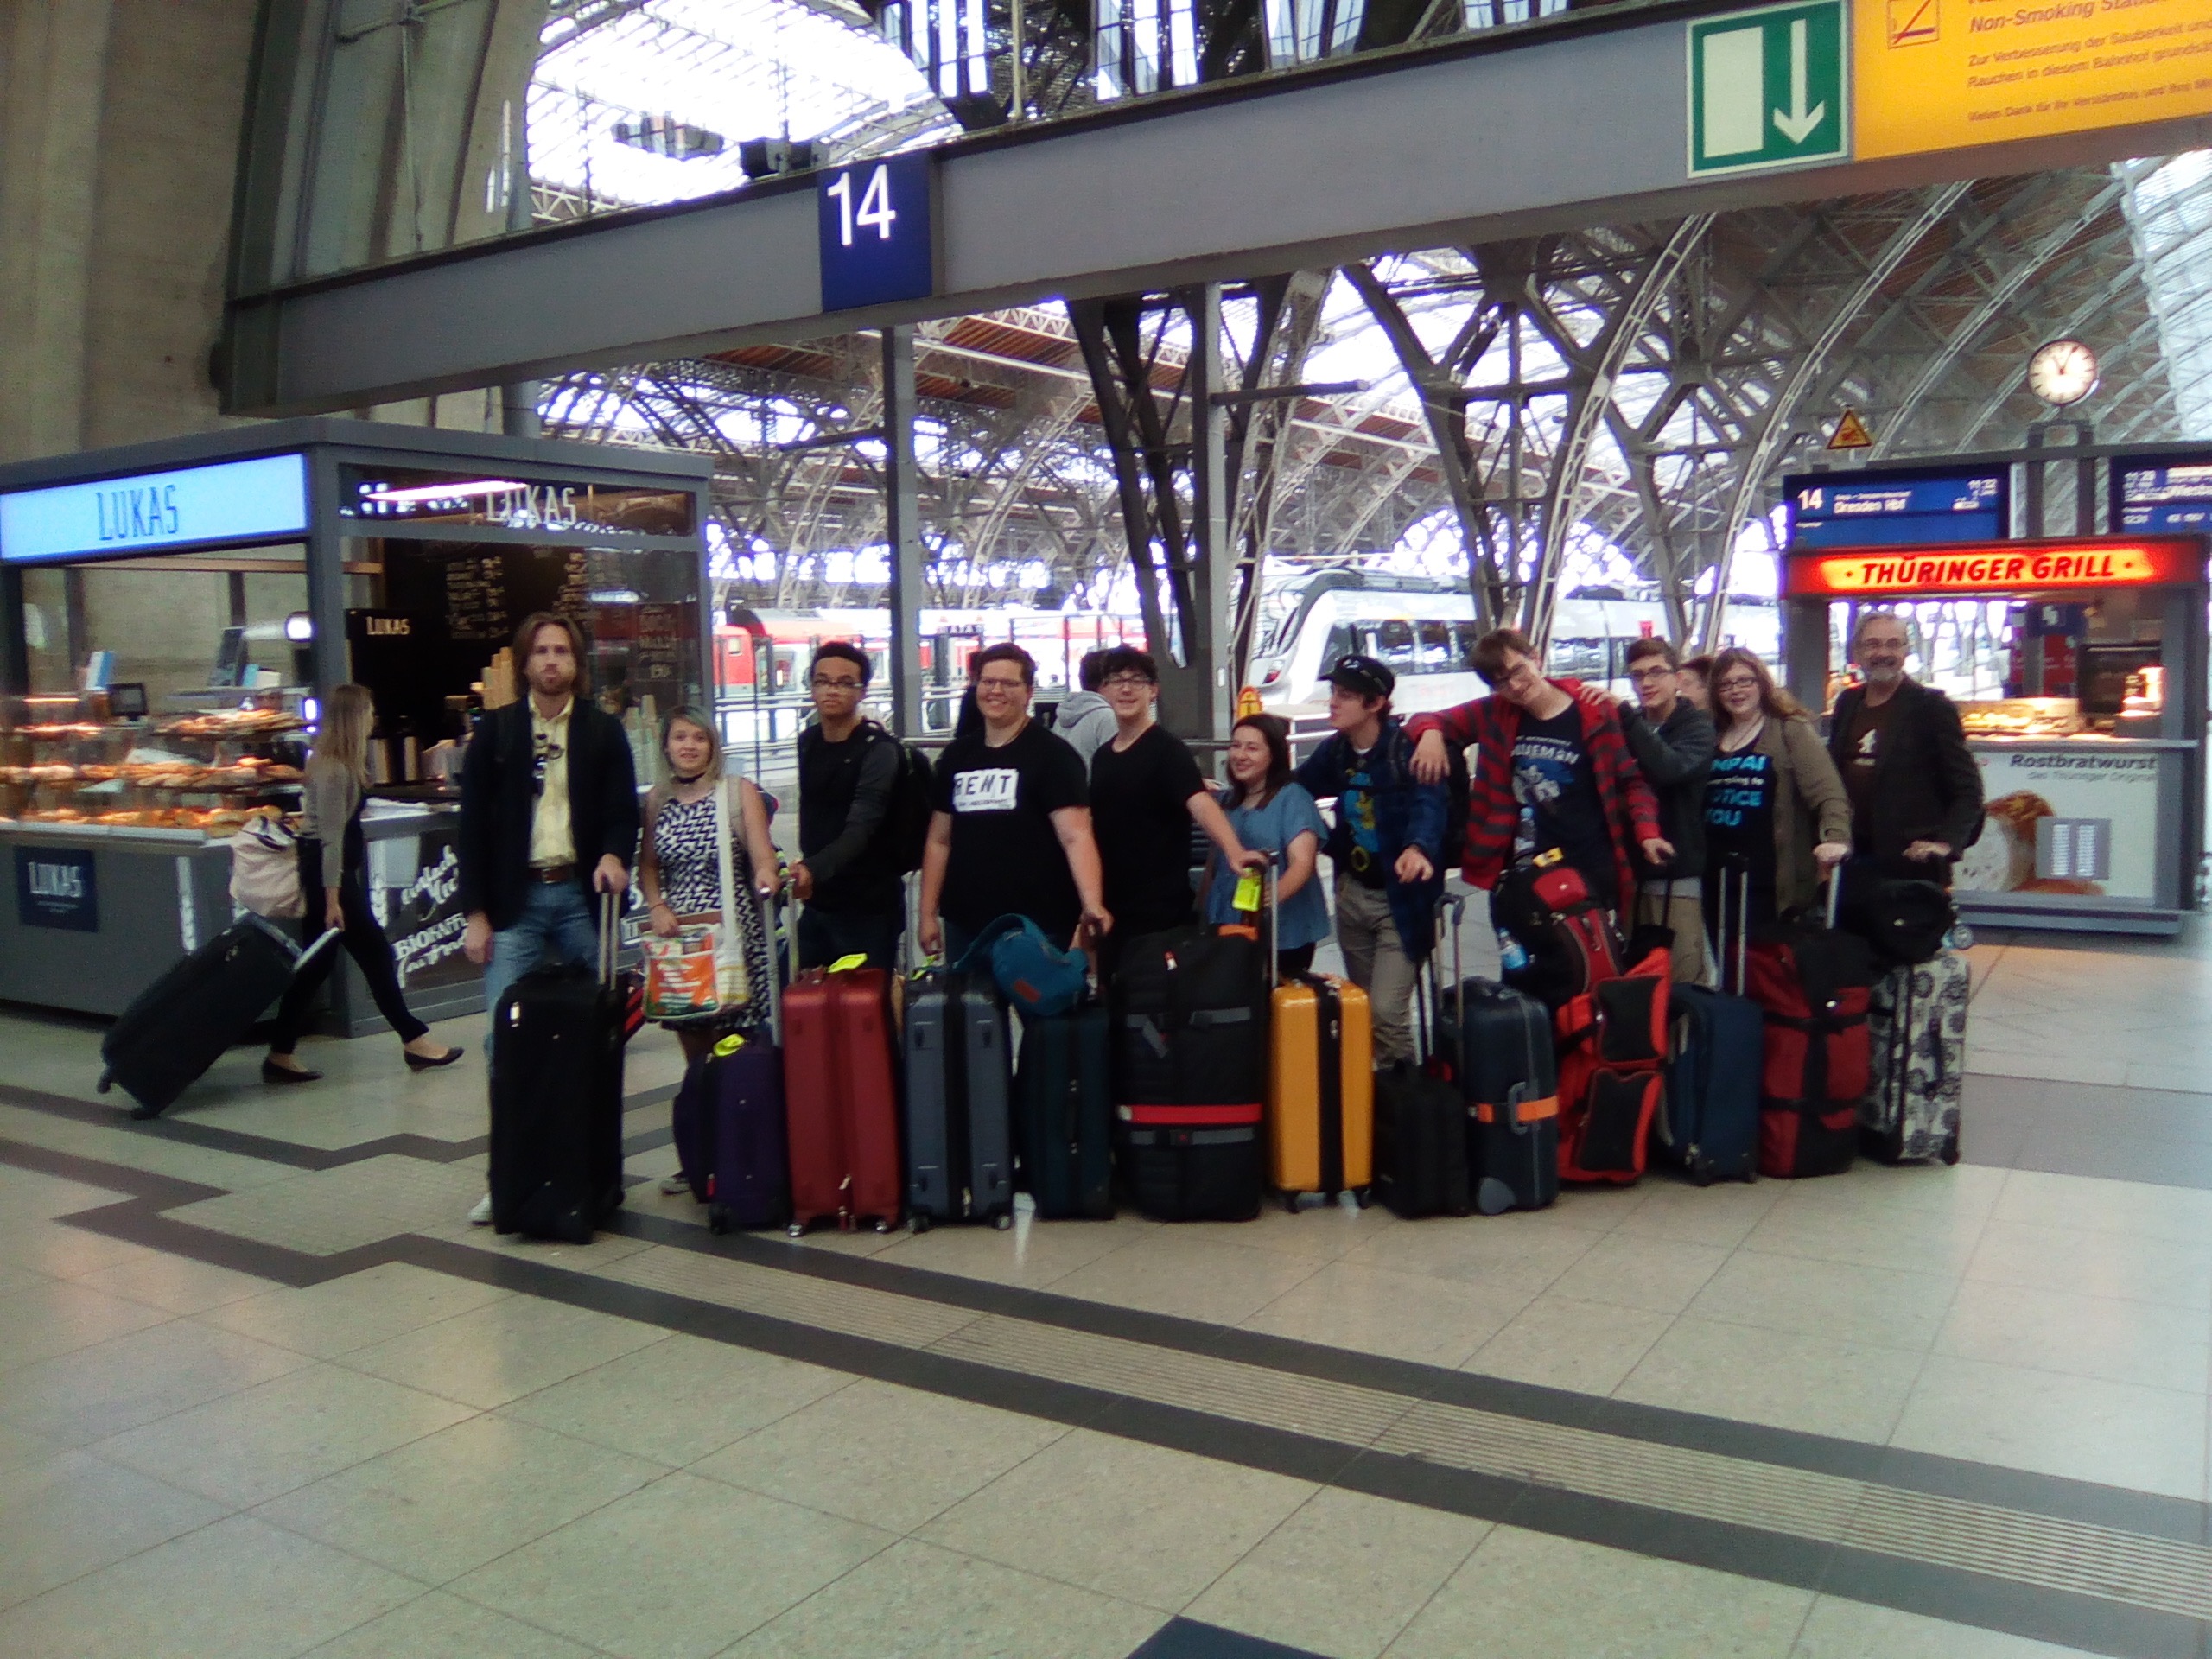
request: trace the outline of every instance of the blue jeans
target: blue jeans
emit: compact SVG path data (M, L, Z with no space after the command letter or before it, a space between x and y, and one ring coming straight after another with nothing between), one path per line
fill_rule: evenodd
M597 959L599 928L591 905L576 882L543 883L533 881L528 887L524 912L512 926L495 932L484 980L487 1019L494 1020L501 998L517 980L542 964L565 960L592 965Z

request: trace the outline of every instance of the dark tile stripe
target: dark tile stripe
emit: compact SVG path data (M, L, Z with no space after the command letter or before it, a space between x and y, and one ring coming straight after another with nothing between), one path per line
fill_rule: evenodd
M1309 1650L1297 1649L1220 1627L1178 1617L1173 1619L1130 1655L1128 1659L1322 1659Z
M146 1195L63 1218L72 1225L301 1287L395 1261L713 1340L1240 1465L1675 1560L2070 1644L2120 1659L2200 1659L2212 1626L2060 1592L1485 1475L1264 1427L778 1319L593 1275L525 1254L488 1251L405 1234L329 1257L317 1257L173 1220L156 1213L163 1199ZM126 1173L91 1160L0 1143L0 1159L35 1153L42 1172L122 1188Z

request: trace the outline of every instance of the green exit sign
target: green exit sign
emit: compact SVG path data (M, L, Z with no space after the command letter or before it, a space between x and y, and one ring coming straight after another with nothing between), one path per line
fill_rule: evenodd
M1843 0L1813 0L1690 22L1687 29L1689 101L1689 175L1701 176L1845 158L1848 155L1848 29Z

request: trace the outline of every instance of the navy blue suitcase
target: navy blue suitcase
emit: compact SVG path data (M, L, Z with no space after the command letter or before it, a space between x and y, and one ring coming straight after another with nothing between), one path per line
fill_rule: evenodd
M917 1232L938 1221L976 1220L1003 1228L1011 1224L1014 1192L1009 1023L1007 1007L988 973L962 974L939 970L912 980L905 1004L903 1095L907 1211Z
M1110 1047L1108 1009L1093 1002L1058 1015L1025 1017L1015 1084L1015 1130L1023 1178L1040 1219L1110 1219L1114 1215L1114 1112L1108 1084Z
M1719 1179L1755 1179L1764 1035L1763 1010L1748 998L1698 986L1677 984L1671 990L1676 1032L1674 1057L1667 1067L1665 1092L1656 1138L1670 1157L1700 1186Z

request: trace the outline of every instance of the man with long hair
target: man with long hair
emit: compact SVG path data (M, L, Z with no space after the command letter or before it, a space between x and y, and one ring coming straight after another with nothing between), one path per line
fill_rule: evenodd
M516 980L548 960L592 961L597 943L596 895L626 891L639 839L639 816L632 753L622 723L589 701L583 637L575 621L543 611L527 617L517 632L514 652L529 690L525 698L485 715L467 747L462 774L459 853L460 903L467 917L464 951L469 961L484 965L486 1012L495 1021L501 1000ZM469 1217L487 1225L493 1215L488 1194Z

